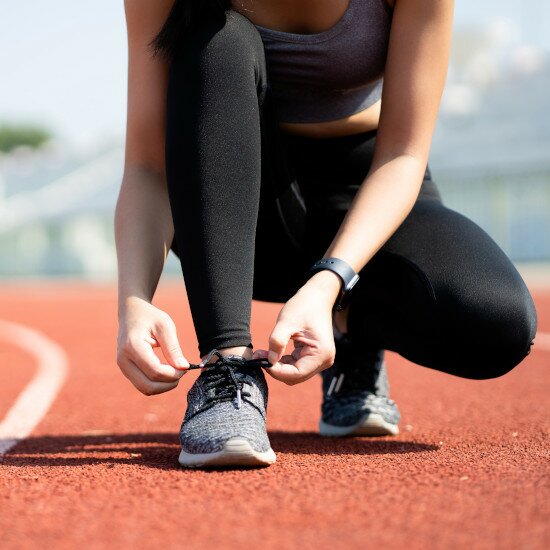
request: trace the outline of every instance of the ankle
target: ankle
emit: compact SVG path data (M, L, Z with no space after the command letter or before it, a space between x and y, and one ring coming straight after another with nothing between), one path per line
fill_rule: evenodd
M247 360L252 359L253 349L249 347L245 346L236 346L238 347L218 348L219 352L224 356L229 355L238 355L242 357ZM217 361L218 359L217 355L214 355L209 362L210 363ZM206 358L207 354L206 354L201 357L201 361Z

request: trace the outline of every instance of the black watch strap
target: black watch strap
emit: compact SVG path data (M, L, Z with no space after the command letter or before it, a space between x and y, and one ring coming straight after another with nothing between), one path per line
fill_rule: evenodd
M332 271L338 275L342 281L341 289L338 298L335 303L334 309L339 310L343 309L347 303L350 291L359 279L359 276L347 262L338 258L332 257L323 258L314 263L308 271L308 276L311 276L315 273L322 270L327 269Z

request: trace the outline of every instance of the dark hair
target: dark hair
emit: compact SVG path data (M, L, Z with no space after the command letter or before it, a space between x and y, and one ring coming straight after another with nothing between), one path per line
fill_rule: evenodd
M231 8L231 0L175 0L174 4L163 26L151 43L155 55L161 55L170 58L175 52L182 39L184 38L186 33L198 23L208 17L219 15L223 15L226 10Z

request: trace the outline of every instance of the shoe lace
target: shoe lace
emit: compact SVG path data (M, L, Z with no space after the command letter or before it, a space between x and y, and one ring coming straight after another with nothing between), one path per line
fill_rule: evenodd
M238 372L241 368L247 368L262 367L267 368L272 366L267 359L253 359L247 360L239 356L235 356L231 355L227 356L222 355L219 350L213 349L208 354L199 364L190 364L189 369L202 369L205 373L206 378L204 382L204 387L207 391L208 396L203 407L194 414L201 412L221 402L235 400L237 409L241 408L243 399L252 395L248 392L244 390L244 380L245 376ZM212 363L206 364L214 355L218 355L218 360ZM257 408L256 405L247 399L246 401Z

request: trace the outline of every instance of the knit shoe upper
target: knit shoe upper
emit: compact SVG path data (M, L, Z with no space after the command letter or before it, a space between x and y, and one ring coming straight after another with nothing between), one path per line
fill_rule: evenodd
M348 334L344 334L340 338L335 340L336 352L334 365L322 372L323 383L322 422L327 425L344 428L357 426L373 415L379 415L384 422L396 427L400 419L400 415L397 405L389 396L389 386L384 359L384 351L364 351L353 346Z
M261 365L266 360L247 360L237 355L222 356L218 353L219 360L204 367L187 395L187 408L180 432L180 441L183 452L190 454L207 454L220 452L228 441L234 438L247 440L254 452L263 453L271 450L266 430L266 412L268 397L268 388Z

